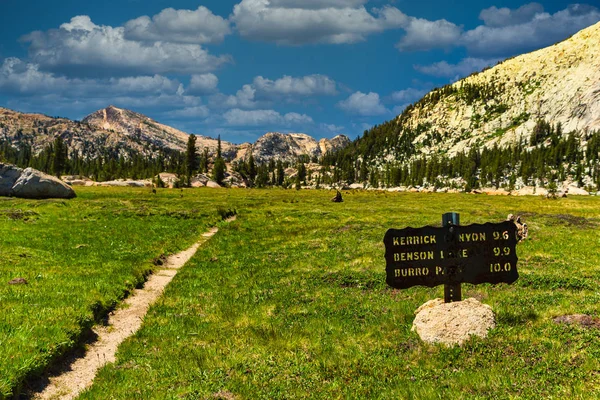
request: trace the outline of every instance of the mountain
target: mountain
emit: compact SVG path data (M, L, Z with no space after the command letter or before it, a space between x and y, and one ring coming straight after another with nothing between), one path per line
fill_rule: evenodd
M0 142L10 143L14 148L24 144L30 145L33 154L38 154L59 136L65 141L70 152L77 152L81 158L95 158L108 152L127 158L135 154L147 157L156 157L159 151L185 152L189 134L158 122L140 113L116 107L112 105L86 116L82 121L74 121L64 118L54 118L39 114L26 114L0 107ZM351 141L343 134L332 139L322 139L318 142L307 134L297 134L267 133L254 143L235 144L225 141L221 142L223 157L230 161L244 160L248 158L251 150L256 162L267 162L271 159L294 162L302 155L319 158L328 151L340 150ZM207 147L210 156L216 155L218 140L207 136L196 135L196 144L200 154Z
M586 188L587 192L600 190L600 22L581 31L564 41L543 49L506 60L493 67L441 88L436 88L391 120L375 126L342 150L325 158L322 164L334 167L334 174L339 181L368 183L371 187L410 187L430 190L447 189L505 188L505 193L527 187L568 188Z
M133 154L138 154L145 157L150 157L156 154L158 149L171 150L180 150L185 148L186 139L182 142L184 134L171 128L170 131L162 130L149 118L142 119L141 115L125 110L118 109L112 106L105 109L95 112L82 121L73 121L65 118L51 117L39 114L22 113L4 108L0 108L0 142L8 143L15 148L25 145L30 146L32 154L39 154L59 136L64 140L71 154L77 153L80 158L94 158L109 153L119 156L129 157ZM126 129L127 124L126 114L133 116L130 123L131 131ZM103 115L103 122L99 121L98 115Z
M562 128L562 132L589 132L600 128L600 22L581 31L564 41L538 51L512 58L482 72L474 74L451 85L433 90L415 104L410 106L393 121L400 127L400 135L410 133L418 154L444 154L453 155L471 148L491 148L495 145L504 147L520 140L529 140L539 119Z
M189 134L160 123L144 115L130 110L118 108L112 105L97 111L84 118L82 122L88 125L95 130L104 130L119 133L122 137L131 138L144 143L149 143L159 148L167 148L181 152L185 151ZM197 134L196 143L199 149L208 148L211 154L216 152L218 139L211 138ZM222 150L225 157L234 158L237 152L237 145L222 140Z

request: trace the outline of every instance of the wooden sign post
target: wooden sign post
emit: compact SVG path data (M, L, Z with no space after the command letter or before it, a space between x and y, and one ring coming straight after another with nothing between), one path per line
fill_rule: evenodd
M445 302L461 301L461 283L483 284L512 283L518 279L516 247L517 240L515 223L508 221L497 223L474 224L460 227L458 213L447 213L442 216L442 228L427 226L421 228L389 229L384 236L387 283L392 287L401 289L419 285L430 287L444 284Z

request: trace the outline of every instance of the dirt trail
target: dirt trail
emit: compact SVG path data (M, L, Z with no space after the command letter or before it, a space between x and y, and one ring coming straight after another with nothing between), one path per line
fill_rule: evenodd
M150 276L142 289L136 289L133 294L126 299L119 308L109 315L108 324L104 326L96 326L93 330L98 336L97 340L86 348L85 356L74 361L66 371L57 376L48 378L48 384L33 395L33 399L72 399L79 395L82 391L91 385L98 370L106 364L116 360L115 356L118 346L141 327L143 319L149 308L160 296L181 267L193 256L201 244L218 232L218 228L212 228L211 230L203 234L203 238L188 249L168 257L161 269Z

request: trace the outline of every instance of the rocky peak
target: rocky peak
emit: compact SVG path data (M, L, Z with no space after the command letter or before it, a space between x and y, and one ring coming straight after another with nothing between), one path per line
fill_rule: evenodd
M257 162L265 162L271 159L293 162L297 160L300 156L305 155L312 159L314 157L318 158L330 150L337 149L350 143L350 140L344 135L337 136L331 140L327 139L322 139L318 142L312 137L303 133L293 133L285 134L277 132L269 132L258 139L252 147L252 152L253 156Z
M540 50L509 59L480 73L475 74L443 88L435 89L418 102L408 108L396 119L405 133L410 131L416 136L412 143L424 154L453 154L473 148L503 146L529 138L538 120L542 119L554 125L561 124L563 132L593 130L600 129L600 22L564 41Z

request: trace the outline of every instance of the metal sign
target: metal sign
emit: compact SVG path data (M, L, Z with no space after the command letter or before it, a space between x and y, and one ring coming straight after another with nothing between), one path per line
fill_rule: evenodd
M432 287L443 284L452 286L459 293L447 293L446 301L460 300L460 283L478 284L483 283L512 283L518 279L516 245L517 241L516 234L517 229L514 223L509 221L497 223L474 224L466 226L458 226L458 213L444 214L445 226L440 228L428 226L420 228L389 229L384 236L387 282L391 287L402 289L418 285ZM456 224L451 223L453 218Z

